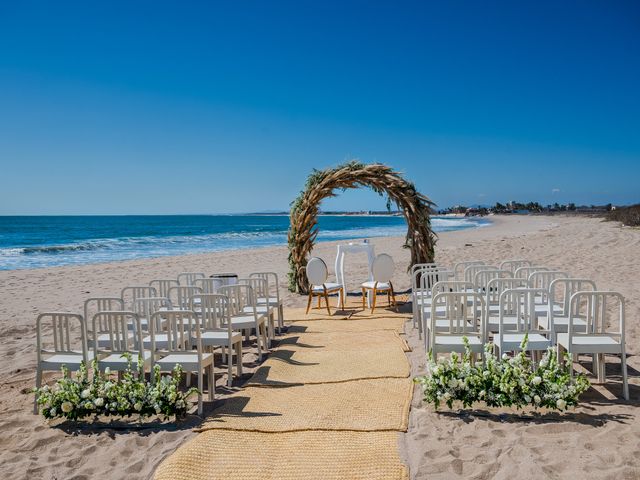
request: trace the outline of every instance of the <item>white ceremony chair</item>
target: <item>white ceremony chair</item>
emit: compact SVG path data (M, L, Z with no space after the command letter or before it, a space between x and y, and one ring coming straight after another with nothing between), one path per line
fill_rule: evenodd
M513 278L512 272L508 270L494 269L484 269L476 272L472 280L474 292L484 293L490 281L494 279L507 278Z
M88 350L86 325L82 315L62 312L51 312L38 315L36 322L36 388L40 388L42 384L42 373L46 371L60 371L64 365L69 371L78 371L83 361L89 369L89 363L94 359L93 353ZM38 414L37 395L34 401L34 414ZM51 335L47 334L50 328Z
M514 278L523 278L527 281L531 274L540 271L549 271L554 269L546 266L523 266L516 269L514 273Z
M516 278L507 278L500 277L489 280L485 289L485 303L487 311L487 316L486 327L487 325L486 338L489 339L490 334L498 333L499 323L499 309L500 296L502 292L509 289L525 288L529 285L526 279ZM515 313L510 308L508 304L506 307L504 322L515 327L516 321Z
M233 381L233 356L234 350L236 357L237 377L242 378L242 335L241 331L233 329L231 318L233 307L228 297L221 294L202 294L195 297L198 301L199 313L201 328L202 343L205 348L211 351L220 346L222 353L222 361L227 363L228 371L227 385L231 388Z
M178 274L177 279L180 286L194 286L195 279L201 279L206 278L206 274L199 272L185 272Z
M548 317L550 307L558 314L562 313L561 306L554 301L550 301L549 295L550 285L553 280L567 278L570 276L567 272L554 270L545 270L531 273L528 278L528 287L544 290L544 292L536 298L536 315L539 317Z
M208 379L208 392L209 400L213 402L215 391L214 364L213 353L204 352L201 335L201 330L195 312L188 310L174 310L167 312L157 312L153 314L151 324L151 370L157 364L162 372L171 372L178 364L186 374L196 373L198 377L198 415L202 415L203 411L202 393L204 389L204 376L206 372ZM152 326L156 323L161 323L160 319L167 324L166 332L167 336L159 347L155 340L155 332ZM158 318L162 314L162 319Z
M442 293L473 293L473 285L463 281L448 280L435 283L431 289L432 296ZM422 309L421 316L423 325L419 332L424 332L424 336L425 352L429 347L431 327L431 313L432 301L426 303L420 308ZM445 318L437 318L435 324L436 332L441 331L447 331L449 328L449 321ZM440 305L435 308L439 314L446 311L446 305ZM469 301L474 301L470 296Z
M247 278L238 279L238 284L243 284L250 285L256 298L256 303L255 308L258 315L265 315L267 320L267 328L269 343L275 338L275 318L276 308L268 304L259 305L258 298L267 298L269 294L268 282L266 278L260 277L251 277ZM250 305L245 305L242 311L249 314L252 313L253 307Z
M441 292L434 295L431 307L428 349L436 361L438 353L449 353L453 352L464 353L465 349L463 337L467 338L471 352L482 356L484 352L484 320L486 311L482 294L466 291L464 292ZM442 328L438 323L448 323L448 328Z
M431 304L433 287L439 282L452 281L454 278L454 273L451 271L439 269L416 270L412 278L412 294L413 298L412 303L414 323L414 328L418 327L419 338L422 338L424 318L423 313L429 309Z
M257 301L257 306L266 305L272 306L277 309L278 315L278 334L280 334L284 325L284 305L280 296L278 276L275 272L254 272L249 275L250 278L264 278L267 282L267 289L268 295L264 296L265 297L258 296Z
M168 298L169 289L180 285L178 281L173 279L158 279L150 281L149 286L155 288L157 293L156 296L160 297L164 297Z
M486 265L486 262L478 260L472 260L466 261L456 263L453 268L453 272L456 280L461 281L465 281L465 271L467 267L474 265Z
M149 332L149 320L153 314L158 311L171 310L172 308L171 304L168 298L164 297L149 297L145 298L137 298L134 303L132 311L136 313L139 318L139 321L143 332ZM163 327L162 323L155 326L156 331L160 331ZM133 324L129 327L135 331L135 324Z
M268 352L269 341L267 333L267 315L258 313L257 309L255 292L251 286L246 284L238 284L220 287L219 293L228 297L230 304L230 318L232 330L240 330L246 332L247 338L251 329L255 329L258 354L259 360L262 360L263 351ZM248 312L245 307L251 307Z
M201 289L203 293L207 294L211 294L218 293L219 288L221 288L224 284L221 278L198 278L193 281L193 285Z
M501 262L499 266L500 270L508 270L514 273L518 268L522 267L526 267L533 266L533 264L531 261L523 259L512 259L506 260Z
M536 296L541 294L541 289L522 288L504 290L500 296L498 321L498 333L494 338L494 344L500 353L520 351L522 342L527 335L528 339L526 351L536 353L545 351L551 346L550 331L539 328L535 311L535 304ZM504 320L515 317L515 325Z
M422 296L425 292L418 293L422 276L430 273L433 277L426 282L429 288L426 294L430 299L431 292L430 287L438 282L438 276L432 274L439 271L450 272L446 268L439 266L434 263L426 263L424 264L416 264L412 267L410 272L412 299L413 323L413 328L419 328L419 322L421 322L421 316L420 309L424 302L422 302ZM453 279L453 272L449 275L448 273L443 275L447 279Z
M127 369L128 361L123 355L127 354L131 355L131 368L136 373L140 357L143 362L142 369L144 373L149 369L151 362L151 352L143 348L141 319L135 312L127 311L103 311L95 314L92 321L94 330L98 328L99 324L105 326L109 341L101 345L95 338L93 345L94 354L98 361L98 369L103 372L107 367L114 371L121 372ZM131 325L133 325L133 335L131 335Z
M340 293L341 307L344 311L344 302L345 294L342 284L327 282L328 274L328 269L326 263L318 257L312 257L306 265L306 274L309 285L309 294L306 313L308 313L314 296L318 296L318 307L321 307L321 298L325 298L328 315L331 315L329 300L329 295L335 293Z
M372 265L372 272L373 280L361 283L362 297L362 301L363 311L366 307L365 300L370 290L373 297L372 301L371 314L375 311L377 294L380 293L387 293L389 307L390 305L396 306L395 294L391 280L395 269L395 265L391 256L383 253L376 256Z
M496 266L483 264L481 265L476 264L474 265L470 265L465 268L464 273L462 280L470 283L474 283L475 277L478 272L490 270L493 271L500 269Z
M181 310L188 310L193 309L191 298L203 294L201 287L191 286L182 286L171 287L168 292L168 298L174 308ZM194 311L198 311L199 307Z
M552 330L552 342L556 344L556 333L566 333L568 330L570 303L571 296L575 293L582 291L597 291L596 284L592 280L571 278L559 278L552 281L549 287L549 292L548 301L555 304L553 308L547 310L551 314L538 317L538 323L541 328ZM586 333L586 320L575 316L573 323L573 329L577 332Z
M629 401L629 395L625 343L625 301L623 296L617 292L603 291L575 292L570 299L569 323L567 333L557 333L558 357L562 358L560 354L562 348L566 350L570 359L580 354L590 354L596 356L596 372L599 383L604 383L606 379L605 355L619 355L621 360L624 399ZM586 332L581 332L574 328L576 319L586 320ZM573 365L570 370L573 376Z
M97 337L99 342L103 343L108 341L108 335L101 325L98 325L98 331L92 331L92 319L95 314L101 311L122 311L126 308L124 302L121 298L115 297L93 297L88 299L84 303L84 318L87 325L87 337L88 345L92 345L93 341Z
M125 303L125 308L132 309L135 302L138 298L149 298L158 296L155 288L148 286L129 286L122 289L121 294L121 298Z

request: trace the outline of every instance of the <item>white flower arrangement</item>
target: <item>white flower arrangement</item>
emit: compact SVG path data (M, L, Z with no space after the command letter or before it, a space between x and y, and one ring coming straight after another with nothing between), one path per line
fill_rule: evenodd
M422 386L425 403L433 403L437 409L444 402L450 409L457 400L466 408L481 400L491 407L512 407L520 408L529 405L535 408L544 407L563 411L577 405L579 396L590 387L588 379L582 374L575 375L572 382L568 367L558 362L555 349L549 348L537 366L525 354L526 346L528 341L526 336L521 346L521 351L512 357L504 354L498 359L493 353L493 344L488 344L485 348L485 359L483 363L473 364L471 352L465 337L465 352L461 357L454 352L449 358L442 358L436 363L429 354L427 367L427 375L413 379Z
M62 368L63 375L52 388L46 385L33 391L37 396L37 402L44 417L48 419L60 417L73 420L89 416L102 415L130 416L134 414L143 417L162 414L165 418L182 416L186 413L188 405L187 398L198 391L195 387L181 393L178 387L183 372L180 365L176 366L171 375L161 376L159 366L154 367L152 374L152 382L146 381L142 369L143 362L139 358L137 376L132 371L130 355L125 355L128 361L127 369L122 374L120 379L112 379L110 368L100 373L96 360L92 362L93 375L90 380L87 366L83 363L74 378L66 368Z

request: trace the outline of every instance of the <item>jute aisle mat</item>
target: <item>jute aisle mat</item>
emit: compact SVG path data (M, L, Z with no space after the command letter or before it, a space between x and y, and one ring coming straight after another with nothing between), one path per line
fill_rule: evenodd
M409 367L404 351L408 348L397 332L403 329L404 317L331 319L325 314L324 319L301 321L289 327L289 333L252 377L244 389L221 403L201 428L202 433L181 447L158 467L155 476L157 480L194 479L321 479L325 480L360 479L407 479L408 473L397 453L398 432L406 431L412 390ZM301 324L309 330L295 331L295 327Z
M340 383L296 386L287 388L266 388L250 387L224 400L198 430L226 429L268 432L281 432L311 430L402 431L407 429L409 408L413 389L413 385L410 379L385 378L374 380L362 380Z
M276 433L242 432L226 430L214 430L201 433L181 447L158 467L155 474L156 480L212 480L216 479L305 480L407 480L408 473L397 452L398 432L309 431Z

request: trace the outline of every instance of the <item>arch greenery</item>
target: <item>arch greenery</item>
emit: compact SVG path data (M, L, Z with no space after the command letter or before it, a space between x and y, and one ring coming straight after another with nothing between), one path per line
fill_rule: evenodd
M402 211L408 226L404 248L411 249L411 258L410 267L417 263L432 262L434 257L435 236L431 228L430 219L435 204L427 197L417 191L414 184L408 181L390 167L383 164L367 164L356 161L351 161L336 167L323 170L314 170L307 179L304 189L291 204L290 219L290 226L288 234L289 256L289 290L301 293L306 292L308 287L304 269L318 234L317 219L321 202L325 198L335 196L335 190L344 190L354 188L367 187L386 197L388 210L393 203Z

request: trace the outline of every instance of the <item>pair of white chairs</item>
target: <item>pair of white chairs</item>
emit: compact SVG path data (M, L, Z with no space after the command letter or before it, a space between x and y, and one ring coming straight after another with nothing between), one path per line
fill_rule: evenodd
M361 286L363 311L366 307L366 298L370 292L372 297L371 306L371 313L374 312L377 302L377 294L382 293L387 294L389 306L396 305L395 292L391 281L395 268L393 258L387 254L378 254L374 260L371 267L372 280L363 282ZM328 269L326 264L320 257L312 257L306 265L306 274L309 285L309 292L306 313L308 313L314 297L318 297L318 308L321 308L321 298L325 300L328 314L331 315L329 300L329 295L338 293L340 297L340 307L344 310L344 301L346 293L342 284L327 282L328 276Z

